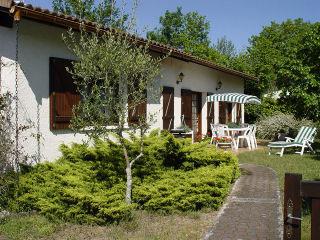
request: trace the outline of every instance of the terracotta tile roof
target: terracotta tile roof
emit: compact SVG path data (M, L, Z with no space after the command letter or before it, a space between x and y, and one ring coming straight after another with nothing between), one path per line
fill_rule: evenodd
M19 3L15 4L14 3L10 10L12 14L17 13L15 12L20 11L21 17L34 20L45 23L65 28L79 29L81 23L84 23L86 30L91 31L96 31L97 23L85 20L82 20L73 16L63 14L38 7L33 6L30 4ZM228 68L204 59L194 56L191 54L164 44L159 43L151 40L150 50L160 53L167 53L171 51L171 57L191 62L214 69L223 72L240 77L251 80L257 80L257 78L242 72ZM131 35L138 43L142 44L146 44L147 40L143 38ZM114 29L108 28L102 28L103 31L121 32L121 30Z

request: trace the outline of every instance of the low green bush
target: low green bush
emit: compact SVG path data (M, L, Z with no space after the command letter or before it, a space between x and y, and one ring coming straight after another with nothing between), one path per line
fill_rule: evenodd
M12 170L0 174L0 211L1 211L8 208L11 200L14 199L15 195L15 190L17 186L18 175L13 171Z
M129 206L125 202L125 162L120 147L114 143L97 141L91 146L83 144L74 144L70 146L61 145L62 157L53 163L43 163L27 169L21 174L18 188L14 194L15 198L11 202L11 210L18 211L30 211L35 210L48 217L53 219L57 218L72 222L92 224L106 224L131 218L131 210L138 207L148 210L165 212L197 210L207 206L215 209L221 204L229 189L230 184L239 174L237 158L231 153L218 150L205 142L192 144L190 140L182 139L176 139L167 132L154 131L144 139L145 147L144 155L133 167L133 192L134 204ZM128 141L128 146L131 156L138 152L139 144L134 139L132 143Z
M193 169L205 166L211 165L215 166L219 166L222 164L237 166L237 159L235 155L230 152L222 151L217 149L210 146L205 142L203 143L197 143L190 145L184 146L182 149L183 154L184 152L185 159L183 163L183 168L187 170Z
M17 195L12 207L15 211L28 211L35 210L50 218L58 218L73 222L95 224L103 224L120 221L120 220L130 218L131 214L131 210L134 206L125 205L124 198L125 185L123 181L116 183L109 187L110 182L101 181L96 178L98 170L92 168L94 164L84 161L71 162L63 158L53 163L45 163L37 165L28 173L21 175Z
M192 171L174 170L164 172L158 180L151 179L138 186L133 189L133 197L135 202L143 209L151 211L158 211L168 213L179 211L194 211L206 208L218 209L220 207L228 193L230 185L234 180L238 174L238 170L231 166L223 166L216 168L213 165L196 169Z

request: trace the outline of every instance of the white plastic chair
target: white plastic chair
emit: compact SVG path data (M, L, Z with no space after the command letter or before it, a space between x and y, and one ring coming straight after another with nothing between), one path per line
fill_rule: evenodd
M240 148L239 147L239 143L241 139L242 140L243 138L243 142L245 140L248 146L249 150L253 149L251 147L251 139L252 127L249 126L244 132L243 135L239 135L237 138L236 143L236 149Z
M251 125L251 139L250 137L251 145L252 149L258 148L257 147L256 132L257 127L255 126L257 125Z

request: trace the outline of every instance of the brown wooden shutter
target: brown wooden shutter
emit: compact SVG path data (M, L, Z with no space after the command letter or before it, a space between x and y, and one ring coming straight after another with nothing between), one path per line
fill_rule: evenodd
M163 87L163 94L162 92L163 98L163 129L168 130L169 130L173 129L174 123L174 88L172 87Z
M80 96L76 90L76 86L72 77L70 73L67 72L66 67L72 68L72 61L64 59L56 58L50 58L50 121L50 127L52 130L65 129L69 128L70 121L72 117L72 110L74 105L78 104L80 100Z
M192 129L192 91L184 89L181 89L181 114L184 115L184 119L185 123L188 127Z
M207 102L207 128L208 130L211 129L210 123L214 123L214 102ZM212 94L212 93L208 93L207 96L213 95Z
M134 107L130 107L130 98L128 101L129 110L128 111L128 124L139 124L139 119L142 118L146 118L147 116L147 97L146 97L144 101L143 101L139 104ZM147 95L147 93L145 94Z

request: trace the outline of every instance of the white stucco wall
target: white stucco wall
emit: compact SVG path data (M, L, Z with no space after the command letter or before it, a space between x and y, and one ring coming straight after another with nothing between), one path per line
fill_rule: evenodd
M51 131L49 126L49 57L56 57L70 59L75 59L63 43L61 36L64 30L60 28L39 23L23 19L20 24L19 43L19 84L18 88L19 96L19 118L20 124L27 124L31 123L32 127L22 135L20 142L26 152L30 156L38 156L42 160L55 160L60 154L58 148L61 143L80 142L85 136L79 134L75 135L70 131ZM167 58L163 63L162 68L162 78L158 80L159 85L174 87L174 107L175 111L174 126L180 125L181 107L181 89L188 89L202 93L202 131L204 135L207 131L206 116L207 112L206 107L206 98L207 92L216 93L216 85L220 79L222 83L222 88L217 92L243 92L244 83L242 79L200 65L171 58ZM8 90L14 92L15 76L14 66L15 56L15 27L11 29L9 28L0 27L0 58L10 64L1 68L2 86L1 91L3 92ZM154 116L154 121L151 128L162 128L162 97L156 98L148 98L147 111ZM182 83L177 84L176 81L180 72L183 72L185 76ZM41 133L40 144L35 137L37 133Z
M172 58L168 58L163 62L162 69L162 76L160 85L165 86L174 87L174 114L175 112L174 123L175 127L179 126L181 122L180 118L181 114L181 89L186 89L202 93L202 134L205 135L207 131L207 110L206 97L208 92L213 93L220 93L235 92L244 93L244 80L238 77L228 74L203 66L191 62L187 62ZM162 128L162 99L160 99L161 104L150 106L151 110L159 112L158 122L153 124L153 128ZM181 83L177 84L178 76L182 71L185 77ZM216 91L217 84L220 80L222 83L222 88Z

